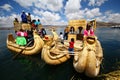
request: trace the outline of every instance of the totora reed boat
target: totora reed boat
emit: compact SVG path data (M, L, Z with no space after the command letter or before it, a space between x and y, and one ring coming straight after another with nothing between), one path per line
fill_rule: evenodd
M70 58L69 53L64 53L66 54L62 53L61 52L61 51L65 51L67 49L62 45L64 44L62 44L57 41L58 37L57 33L53 31L52 30L53 36L54 37L47 42L45 44L42 50L41 57L47 64L53 65L57 65L62 63L66 61Z
M86 38L82 35L81 37L81 33L77 34L75 33L80 32L82 32L83 28L84 30L86 29L86 25L88 25L88 24L93 27L94 32L96 28L96 20L93 20L88 22L85 20L70 20L69 23L68 27L73 30L73 33L68 35L68 39L70 40L70 36L72 39L73 37L75 41L76 40L75 42L80 39L82 41L83 41L82 49L78 51L76 50L75 49L75 44L74 47L74 56L73 65L76 71L80 73L83 73L84 72L86 76L91 77L96 77L99 73L100 69L100 65L102 62L103 56L103 52L100 42L98 41L96 36L95 35L93 36L87 36ZM78 44L80 44L79 42ZM78 49L80 49L79 47ZM73 28L75 29L72 29Z
M86 41L86 43L84 43L84 45L83 50L78 53L78 55L75 55L74 58L73 65L76 71L80 73L85 72L86 75L90 77L95 77L99 74L100 68L100 64L102 63L103 55L103 51L100 43L96 38L92 38L88 37Z
M24 55L33 55L33 54L37 54L40 53L44 44L44 41L40 38L40 36L36 33L36 31L33 31L34 44L32 46L25 47L25 46L20 46L16 44L15 39L12 34L8 34L8 37L7 37L7 47L11 51L16 53L20 53L21 52L21 54L24 54ZM21 51L22 51L22 52Z

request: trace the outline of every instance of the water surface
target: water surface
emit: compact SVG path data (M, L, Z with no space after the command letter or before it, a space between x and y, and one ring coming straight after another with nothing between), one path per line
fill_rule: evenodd
M80 74L75 71L72 64L72 59L69 60L62 64L56 66L52 66L47 64L43 61L41 60L40 55L30 56L18 56L16 60L14 60L11 58L15 55L13 53L8 50L6 46L6 42L7 34L12 33L14 34L14 31L12 30L0 30L0 65L0 80L69 80L73 78L73 76L77 79L80 77L83 79L81 80L90 79L83 74ZM109 72L118 69L116 68L116 64L119 60L120 62L120 38L119 29L103 28L97 28L96 32L95 32L97 36L99 41L100 41L103 48L104 55L104 59L102 64L100 74ZM65 27L60 27L56 29L57 33L63 32L64 28ZM48 34L51 34L49 31Z

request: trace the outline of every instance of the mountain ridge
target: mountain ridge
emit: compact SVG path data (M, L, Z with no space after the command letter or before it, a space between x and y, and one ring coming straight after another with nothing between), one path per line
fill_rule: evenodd
M100 27L109 27L113 26L120 25L120 23L107 22L96 22L96 26L99 28ZM0 27L0 30L6 30L13 29L13 27ZM62 27L63 26L63 27L68 25L44 25L42 25L46 27L50 26L54 26L58 27L58 26Z

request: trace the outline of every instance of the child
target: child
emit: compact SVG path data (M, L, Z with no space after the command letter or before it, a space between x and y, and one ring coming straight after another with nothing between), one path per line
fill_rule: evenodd
M60 32L60 36L59 37L62 44L64 44L64 41L63 34L64 33Z
M69 47L68 51L71 53L72 52L73 54L74 50L74 38L71 38L71 41L69 43Z

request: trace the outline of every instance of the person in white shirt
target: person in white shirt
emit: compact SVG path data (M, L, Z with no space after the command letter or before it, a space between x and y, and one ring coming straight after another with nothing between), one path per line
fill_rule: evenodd
M60 32L60 36L59 37L62 44L64 44L64 39L63 34L64 33Z

